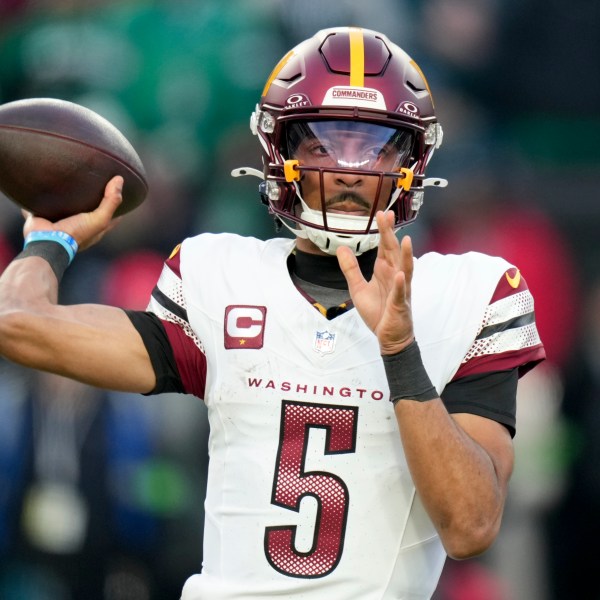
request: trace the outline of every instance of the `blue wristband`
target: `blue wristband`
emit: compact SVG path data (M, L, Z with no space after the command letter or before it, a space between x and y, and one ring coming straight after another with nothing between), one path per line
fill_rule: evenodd
M34 231L28 234L24 243L24 249L29 244L34 242L47 241L58 243L65 249L69 257L69 264L72 262L78 250L78 244L76 240L67 233L60 231L51 230L49 231Z

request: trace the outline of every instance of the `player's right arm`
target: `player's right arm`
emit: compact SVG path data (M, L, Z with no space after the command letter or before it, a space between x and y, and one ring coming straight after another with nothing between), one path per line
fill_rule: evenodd
M57 304L58 292L58 281L49 263L43 258L32 256L12 261L0 278L0 356L22 365L55 373L98 387L134 392L146 393L154 389L156 377L147 351L142 339L125 312L118 308L99 305L84 305L62 306ZM24 227L25 234L38 230L56 230L66 232L78 242L80 249L84 249L98 242L116 223L111 218L121 201L122 178L116 177L107 186L105 196L99 207L94 211L73 216L55 223L29 216Z

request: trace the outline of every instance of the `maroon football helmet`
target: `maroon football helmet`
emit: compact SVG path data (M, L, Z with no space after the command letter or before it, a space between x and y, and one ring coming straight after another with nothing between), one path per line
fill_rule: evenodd
M382 204L394 212L396 230L414 220L422 203L424 187L428 185L444 186L446 182L440 179L425 179L425 169L435 149L441 144L442 130L436 119L431 95L426 79L414 61L400 48L383 35L374 31L349 27L340 27L320 31L288 52L271 73L251 120L251 129L260 139L264 152L264 180L261 186L261 193L271 212L298 236L309 238L323 250L334 254L338 245L347 245L359 254L377 245L379 238L374 218L378 202L373 202L369 216L354 217L327 212L323 196L320 210L309 209L302 197L302 181L307 172L319 173L321 191L326 173L350 174L378 178L377 195L381 192L389 195ZM362 148L347 144L348 135L360 136ZM298 150L307 138L312 149L299 156ZM392 158L384 162L378 159L384 154Z

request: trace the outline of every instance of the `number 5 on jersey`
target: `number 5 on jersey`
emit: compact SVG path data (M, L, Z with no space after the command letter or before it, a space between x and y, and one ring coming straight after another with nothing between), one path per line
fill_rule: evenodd
M299 513L302 497L311 496L315 498L318 506L312 546L308 552L298 551L295 544L296 525L266 527L264 544L266 557L272 567L284 575L303 578L317 578L329 574L338 564L342 554L348 512L349 492L343 480L334 474L322 471L305 472L305 463L310 429L324 429L326 433L324 454L329 455L355 452L356 446L358 407L337 406L288 401L283 401L279 447L276 464L272 500L273 504Z

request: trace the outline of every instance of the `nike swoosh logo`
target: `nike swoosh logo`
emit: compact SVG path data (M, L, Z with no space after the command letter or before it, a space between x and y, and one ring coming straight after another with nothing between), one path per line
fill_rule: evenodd
M519 285L521 280L521 275L519 270L517 268L516 273L513 277L510 276L508 270L505 274L507 280L510 286L514 289L518 288Z

